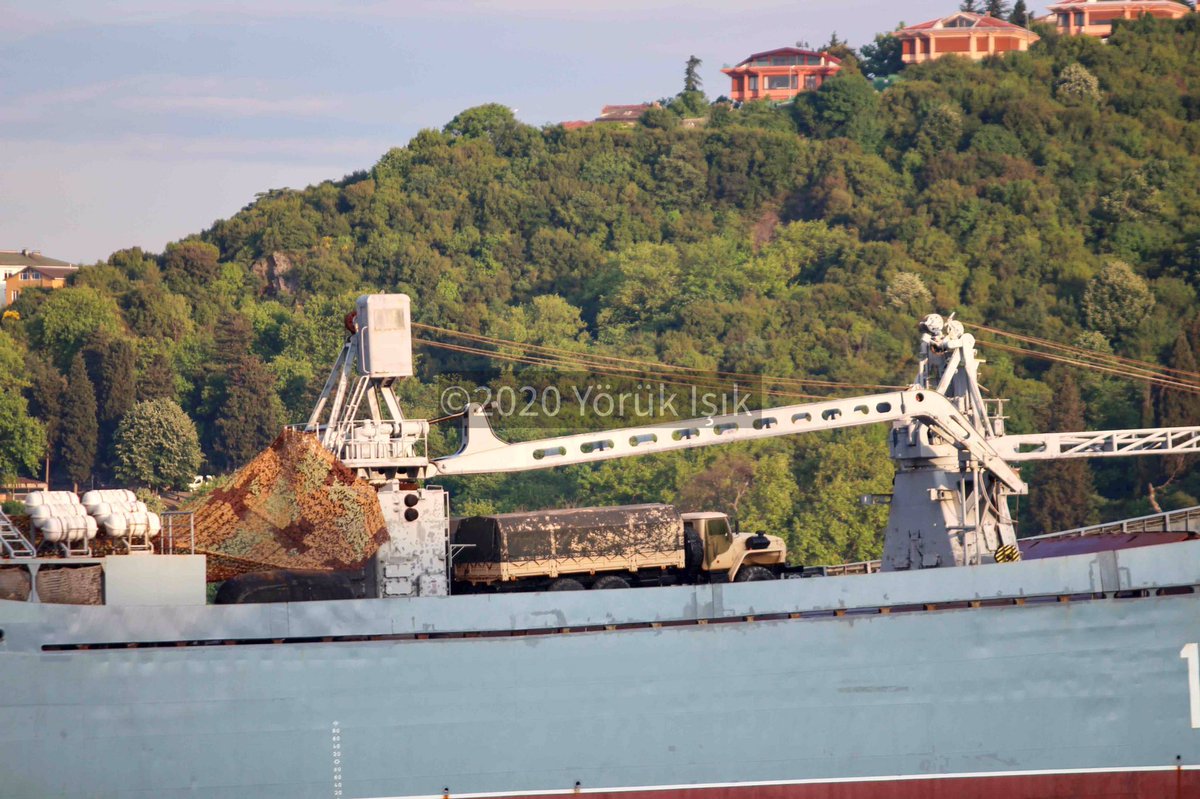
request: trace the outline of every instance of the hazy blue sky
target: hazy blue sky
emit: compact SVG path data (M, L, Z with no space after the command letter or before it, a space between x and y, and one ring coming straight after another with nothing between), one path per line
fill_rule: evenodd
M368 2L293 0L0 0L0 249L39 248L48 256L90 263L121 247L139 245L153 250L230 215L268 188L300 187L371 166L388 147L404 144L421 128L443 126L458 110L485 102L504 102L529 124L593 118L604 103L641 102L677 93L688 54L702 57L705 86L711 97L727 92L727 80L718 69L753 52L802 40L820 46L833 31L857 46L902 20L912 23L956 9L958 0L619 0L559 3L548 0L463 0Z

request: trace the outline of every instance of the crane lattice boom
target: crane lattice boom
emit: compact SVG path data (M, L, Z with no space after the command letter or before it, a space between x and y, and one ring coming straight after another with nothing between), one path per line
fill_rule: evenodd
M1190 454L1200 453L1200 426L1183 427L1011 435L995 438L990 442L1002 458L1011 462L1075 458L1116 457L1120 456Z

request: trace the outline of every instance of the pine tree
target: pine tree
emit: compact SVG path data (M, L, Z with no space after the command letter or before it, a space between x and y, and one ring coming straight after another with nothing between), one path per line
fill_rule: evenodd
M108 464L111 453L112 438L121 419L134 405L136 394L136 356L133 345L128 339L103 332L99 332L91 337L82 351L89 376L95 391L98 432L97 452L104 456L101 461ZM99 471L109 472L105 467Z
M221 399L215 423L216 440L213 447L225 468L237 468L249 461L270 444L279 433L281 424L281 407L275 388L275 376L258 357L249 354L230 367L225 377Z
M177 400L177 391L175 383L175 372L168 357L160 353L153 356L143 369L137 381L137 401L145 401L153 399Z
M1011 11L1006 0L985 0L984 6L986 14L997 19L1004 19L1008 17Z
M690 55L686 63L685 72L684 92L693 92L700 91L703 82L698 73L703 61L694 55Z
M1027 28L1030 23L1030 16L1026 5L1025 0L1016 0L1007 20L1014 24Z
M1048 532L1088 525L1097 521L1096 494L1090 465L1083 458L1039 463L1030 484L1032 518L1039 532ZM1062 373L1055 382L1055 391L1049 416L1049 426L1052 433L1085 430L1085 408L1076 380L1068 373Z
M1160 424L1167 427L1186 426L1200 424L1200 394L1166 388L1161 391L1159 406L1159 416ZM1197 362L1190 342L1186 333L1181 331L1175 340L1168 363L1171 368L1180 372L1195 374L1197 370ZM1174 455L1164 457L1165 471L1169 479L1181 474L1195 461L1194 456ZM1179 377L1185 380L1193 380L1193 377Z
M49 483L52 464L57 463L61 442L62 418L64 411L63 400L67 391L67 382L60 372L47 360L31 355L26 361L25 369L29 384L27 395L30 413L42 422L46 435L46 449L44 466L45 478Z
M77 353L72 360L67 377L67 391L59 430L61 457L64 473L76 486L87 483L91 478L96 460L98 439L97 405L93 385L88 375L82 354Z
M960 5L960 11L979 14L984 12L980 4L979 0L964 0Z

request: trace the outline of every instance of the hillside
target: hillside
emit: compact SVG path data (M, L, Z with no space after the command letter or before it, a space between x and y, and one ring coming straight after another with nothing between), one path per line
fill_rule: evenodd
M671 109L650 115L636 128L539 129L520 124L501 106L476 107L384 154L371 169L299 191L269 191L238 214L157 254L126 249L83 271L67 290L24 293L3 325L0 355L10 398L23 372L30 413L48 423L53 467L62 480L112 472L108 453L120 420L137 399L173 397L196 422L206 463L221 471L243 464L273 439L282 423L305 419L342 341L342 318L363 291L406 291L418 322L532 344L714 370L861 384L904 384L913 375L916 323L924 313L954 311L965 320L1194 372L1200 326L1200 18L1119 25L1109 43L1047 34L1030 52L978 64L952 58L909 68L882 94L849 70L791 106L706 107L708 127L681 130ZM455 481L456 512L661 499L736 511L744 526L783 531L802 560L877 555L882 509L859 507L859 494L888 492L891 473L878 429L524 475ZM1094 428L1200 421L1196 397L985 347L987 387L1014 400L1010 428L1018 432L1068 424L1075 415ZM1036 489L1023 510L1026 531L1148 509L1145 486L1155 482L1164 507L1200 503L1200 479L1184 465L1145 460L1030 474ZM465 373L480 380L545 380L545 370L421 348L421 374ZM68 399L92 390L96 407L90 461L79 413L47 399L66 384ZM439 415L434 386L405 388L414 414ZM16 430L21 402L5 405ZM1060 498L1031 516L1040 496Z

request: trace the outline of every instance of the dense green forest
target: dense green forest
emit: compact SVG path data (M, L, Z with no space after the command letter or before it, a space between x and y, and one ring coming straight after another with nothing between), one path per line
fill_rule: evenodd
M137 447L136 416L151 441L178 404L195 423L205 469L228 473L270 441L283 423L306 419L344 337L342 319L361 292L408 292L417 322L535 345L711 370L858 384L908 384L914 375L917 320L931 312L1193 372L1200 328L1200 16L1178 21L1120 23L1108 43L1046 31L1030 52L974 63L954 57L907 68L880 93L850 60L842 74L788 105L709 103L694 85L631 128L597 124L580 130L523 125L502 105L476 107L384 154L371 169L301 190L270 190L236 215L155 254L127 249L81 271L68 289L22 293L0 327L0 470L40 475L44 445L58 483L132 479L158 488L179 482L179 475L141 472L119 455ZM884 429L862 429L510 476L452 480L457 513L650 500L735 511L743 526L781 532L802 562L878 555L884 509L860 506L859 495L890 490ZM995 396L1012 397L1009 430L1020 432L1079 424L1100 428L1200 422L1197 396L988 348L983 380ZM1147 485L1165 508L1200 503L1200 481L1188 461L1143 460L1029 469L1033 493L1022 505L1023 534L1148 509ZM552 381L544 366L504 362L419 346L419 378L401 389L411 415L439 416L438 388L455 375L516 385ZM703 128L682 128L680 118L706 115ZM431 445L450 446L439 426ZM866 56L889 50L885 37Z

